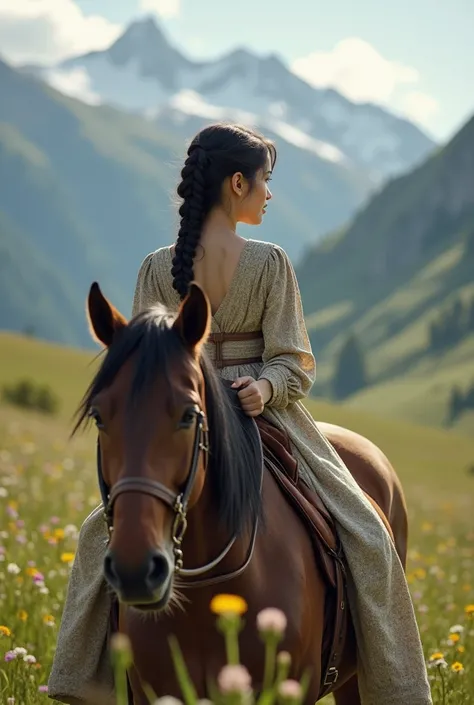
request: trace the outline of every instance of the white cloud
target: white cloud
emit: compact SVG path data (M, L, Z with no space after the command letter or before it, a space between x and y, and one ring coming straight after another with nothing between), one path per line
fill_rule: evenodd
M108 47L119 35L123 28L98 15L85 15L73 0L0 0L0 53L13 63L30 62L54 62L67 56Z
M406 116L420 123L427 123L431 117L437 113L439 106L437 101L429 95L420 91L411 91L405 95L401 101L401 109Z
M295 60L291 68L298 75L317 88L333 87L354 102L372 102L402 111L406 116L425 122L437 109L437 103L434 98L414 88L420 79L419 72L414 68L399 62L390 60L381 55L372 45L356 36L339 41L330 52L315 52ZM408 86L414 87L408 93L403 94Z
M167 18L175 17L179 15L181 8L181 0L140 0L139 6L141 10L152 12L162 17Z

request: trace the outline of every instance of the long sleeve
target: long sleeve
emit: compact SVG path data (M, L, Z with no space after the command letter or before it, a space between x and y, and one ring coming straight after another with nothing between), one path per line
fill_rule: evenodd
M314 382L316 366L305 323L299 287L293 267L285 251L278 246L274 246L268 257L265 274L267 285L267 297L262 323L262 329L264 340L263 366L258 379L267 379L272 386L273 394L267 405L276 409L282 409L307 396Z
M136 315L143 310L158 303L163 303L163 296L160 287L156 269L156 260L154 259L157 255L158 251L150 253L146 256L141 265L138 272L136 285L134 294L132 310L132 316Z

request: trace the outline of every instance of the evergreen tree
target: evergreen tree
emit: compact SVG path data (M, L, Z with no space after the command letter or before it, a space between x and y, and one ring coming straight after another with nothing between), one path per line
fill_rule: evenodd
M458 386L454 386L451 390L448 405L448 409L447 420L448 424L453 423L462 412L464 409L464 397L462 391Z
M336 399L343 399L353 394L367 385L367 378L365 361L363 353L355 336L351 334L342 346L337 359L335 373L333 379L333 394Z

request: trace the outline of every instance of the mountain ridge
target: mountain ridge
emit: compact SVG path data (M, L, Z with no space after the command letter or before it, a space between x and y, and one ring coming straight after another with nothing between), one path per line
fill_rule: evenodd
M213 106L231 111L243 110L257 115L260 119L273 116L298 129L306 135L338 149L360 169L365 169L375 184L380 183L389 176L408 170L425 158L436 144L417 125L378 106L369 103L355 104L333 89L317 89L292 72L274 51L262 57L243 47L232 49L213 59L194 61L170 41L155 19L149 17L131 23L117 40L104 50L71 57L52 66L22 68L34 72L59 90L67 91L68 80L83 87L76 96L92 103L107 102L122 109L146 113L167 106L172 99L183 91L194 91Z

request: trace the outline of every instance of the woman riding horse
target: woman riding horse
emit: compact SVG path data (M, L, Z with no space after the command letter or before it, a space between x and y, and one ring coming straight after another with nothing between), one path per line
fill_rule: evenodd
M387 529L343 461L302 404L314 381L315 365L303 317L302 305L295 273L284 249L274 244L240 237L236 232L237 223L260 225L272 196L268 186L276 160L275 146L258 134L241 126L217 124L204 129L191 141L178 188L181 221L176 243L147 255L140 268L132 309L135 318L160 302L183 318L183 304L194 280L203 288L210 306L210 334L202 330L191 351L198 360L201 342L218 375L233 386L245 415L253 417L260 415L289 436L292 452L307 483L315 489L335 521L347 564L350 607L356 633L358 686L354 679L341 689L338 703L373 705L427 705L432 702L418 629L402 563ZM49 686L49 694L65 702L79 702L86 682L110 680L106 643L111 598L104 580L105 553L103 508L98 508L87 518L81 530ZM115 343L110 329L112 313L91 323L95 333L112 355ZM125 385L126 372L119 378L112 384ZM125 568L134 556L120 556ZM105 389L103 403L114 406ZM137 513L147 506L136 499ZM155 569L169 570L166 561ZM109 324L109 337L100 331ZM293 544L291 552L305 551ZM137 525L147 518L136 516ZM108 568L120 572L120 564ZM118 327L128 328L122 318Z

